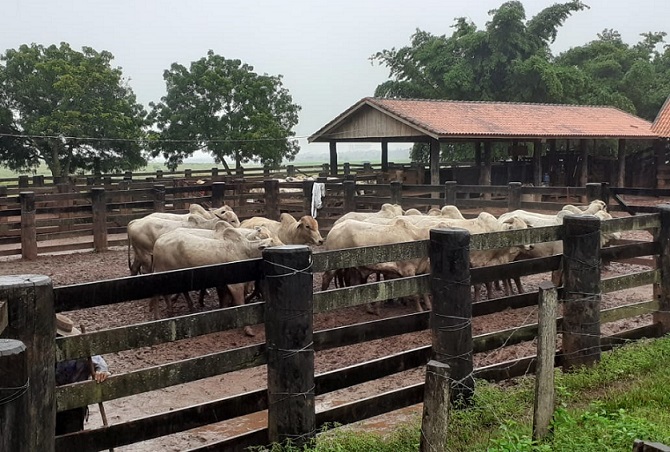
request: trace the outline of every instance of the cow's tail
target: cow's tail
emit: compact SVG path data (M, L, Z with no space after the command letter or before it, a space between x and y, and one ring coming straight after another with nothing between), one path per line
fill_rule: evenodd
M129 234L127 238L128 240L128 251L127 249L128 263L129 270L131 274L132 276L133 274L133 268L131 260L131 255L130 250L132 246L132 240L130 235Z

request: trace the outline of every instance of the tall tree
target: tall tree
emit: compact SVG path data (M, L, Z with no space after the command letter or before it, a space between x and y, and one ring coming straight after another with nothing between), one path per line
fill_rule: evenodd
M53 176L67 176L77 171L134 169L146 165L146 160L142 153L141 143L145 136L143 129L146 113L123 78L121 69L111 67L113 55L106 51L98 52L89 47L84 47L81 52L74 50L65 42L59 46L23 45L16 49L7 50L0 58L0 159L0 163L15 171L26 171L37 167L42 162L46 163Z
M272 165L281 163L283 158L292 160L299 150L298 143L290 138L296 135L292 128L297 124L300 107L293 103L291 95L282 85L281 76L260 75L254 72L253 67L238 60L230 60L215 54L210 50L206 57L191 63L190 68L175 63L163 73L167 88L167 93L158 104L151 104L153 110L150 116L157 130L153 144L153 156L163 155L169 168L174 168L198 150L210 153L217 163L222 163L228 168L225 157L233 159L237 166L247 161L258 161Z

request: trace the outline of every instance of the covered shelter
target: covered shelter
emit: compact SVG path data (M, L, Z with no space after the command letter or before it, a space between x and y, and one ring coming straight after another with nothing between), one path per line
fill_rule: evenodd
M618 141L617 183L620 187L624 185L626 140L655 140L659 136L652 130L650 122L613 107L476 101L425 100L417 99L393 99L366 97L360 100L309 137L309 142L329 142L331 175L337 175L337 142L381 142L381 171L388 171L388 144L392 142L424 142L430 144L430 180L432 185L439 185L440 145L444 143L474 142L476 166L481 166L479 181L480 185L489 185L491 181L491 147L493 142L533 142L533 182L538 185L542 182L541 156L544 143L549 145L549 152L556 151L556 140L578 140L582 163L588 160L588 140L613 139ZM582 164L579 179L581 185L588 183L588 164Z
M658 135L659 139L656 146L657 188L670 188L670 154L669 150L670 140L670 97L669 95L656 117L652 125L652 132Z

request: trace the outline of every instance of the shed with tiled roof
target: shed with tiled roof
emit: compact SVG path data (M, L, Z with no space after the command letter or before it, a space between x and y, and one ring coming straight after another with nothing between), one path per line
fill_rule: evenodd
M557 139L568 139L581 140L584 162L586 155L586 139L618 139L620 143L619 156L619 180L623 180L625 160L624 148L625 140L657 139L658 135L653 130L650 122L613 107L547 104L401 99L367 98L359 101L309 137L310 142L330 142L331 172L337 174L337 142L369 141L382 142L382 170L388 169L388 142L431 142L431 184L439 184L439 143L469 141L484 144L485 156L490 154L490 144L495 141L516 141L551 142ZM541 175L538 158L534 159L536 179ZM583 180L587 179L587 165L582 165ZM488 163L490 184L490 157Z

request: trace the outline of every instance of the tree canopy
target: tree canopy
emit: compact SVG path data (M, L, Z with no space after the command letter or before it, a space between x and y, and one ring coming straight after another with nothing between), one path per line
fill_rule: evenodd
M662 32L643 33L639 43L631 46L623 42L618 32L606 29L593 41L554 56L550 48L564 22L572 15L588 7L579 0L549 6L528 20L521 1L508 1L489 13L491 18L482 30L465 18L456 18L451 35L435 35L418 29L411 37L410 45L397 49L383 50L371 56L372 61L389 68L389 80L376 87L375 96L387 97L488 101L530 102L611 105L650 120L654 118L670 91L670 47L659 49L666 35ZM442 151L443 158L465 155L458 149L464 146L453 146ZM416 145L413 154L418 160L425 159L426 152Z
M298 143L290 138L296 135L292 128L297 124L300 107L293 103L291 95L282 85L282 76L258 75L252 66L217 55L210 50L206 57L191 63L190 68L174 63L164 74L167 93L158 104L151 104L152 111L150 116L157 131L153 134L152 153L154 157L161 155L166 159L168 167L173 168L198 150L210 153L217 163L222 163L227 167L225 157L233 159L237 165L250 161L259 161L265 164L275 165L280 164L283 158L292 160L299 150Z
M134 169L147 165L142 150L141 142L145 137L144 131L146 112L122 77L121 69L111 67L113 55L107 51L98 52L89 47L84 47L81 52L74 50L65 42L59 46L23 45L18 49L9 49L0 58L0 144L0 162L15 171L25 171L38 167L41 161L46 163L53 176L66 176L79 171L110 171L120 169Z

